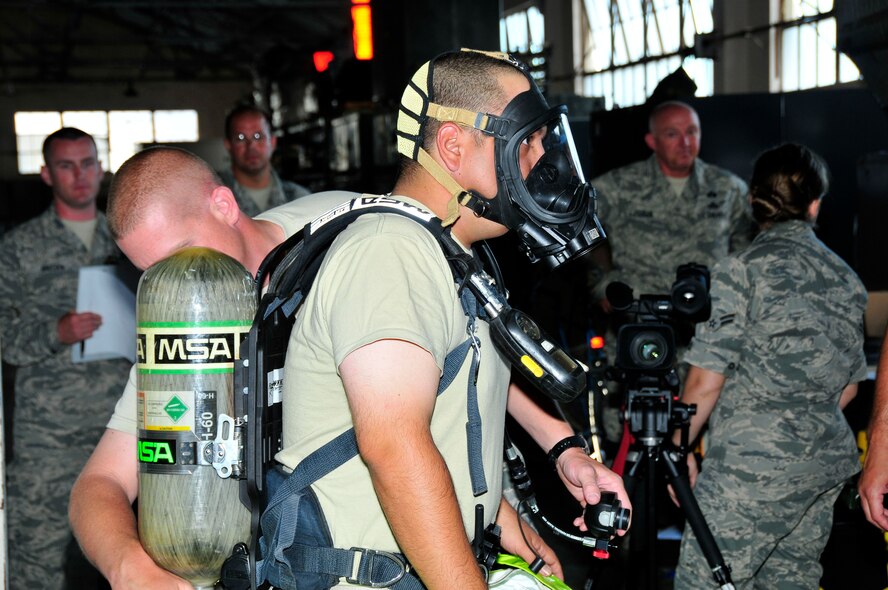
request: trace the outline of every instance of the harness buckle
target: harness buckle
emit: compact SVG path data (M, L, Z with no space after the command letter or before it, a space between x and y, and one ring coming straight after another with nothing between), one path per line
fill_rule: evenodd
M366 572L367 578L372 578L373 570L376 558L383 558L389 560L400 569L391 579L384 582L375 582L371 579L367 580L362 580L357 577L345 577L348 583L367 586L374 588L387 588L397 583L405 576L409 569L407 562L398 555L392 552L356 547L352 547L350 551L359 552L361 556L356 568L356 576L360 576L362 571ZM365 558L370 560L364 565Z

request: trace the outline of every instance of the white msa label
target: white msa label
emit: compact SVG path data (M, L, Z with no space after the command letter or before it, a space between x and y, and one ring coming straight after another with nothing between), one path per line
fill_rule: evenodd
M427 222L431 220L434 216L430 213L420 208L405 202L388 196L374 195L365 195L337 207L323 214L314 220L310 226L310 233L315 234L320 227L350 211L374 207L385 207L406 212L411 216Z
M279 368L273 370L268 373L268 406L281 403L282 399L283 385L283 377L284 373L283 368Z

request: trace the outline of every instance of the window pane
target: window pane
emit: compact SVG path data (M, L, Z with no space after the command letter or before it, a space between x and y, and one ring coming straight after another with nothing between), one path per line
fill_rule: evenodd
M609 29L611 25L610 0L585 0L585 3L589 17L591 20L591 26L593 30L600 29Z
M645 83L645 69L643 64L631 68L633 93L632 104L635 105L641 104L645 101L647 94L647 89Z
M526 12L520 12L509 15L505 18L507 30L507 35L509 46L509 51L514 52L522 52L526 51L528 46Z
M107 137L108 131L107 113L103 111L64 111L62 114L62 122L65 127L75 127L95 137Z
M176 142L190 142L199 140L197 111L193 110L159 110L152 115L151 111L111 111L24 112L16 113L15 118L19 172L25 174L38 172L43 163L41 151L42 143L47 135L63 126L78 128L92 135L96 143L99 159L107 170L114 171L129 157L137 151L142 143L157 141Z
M835 49L836 45L836 23L834 19L828 19L815 24L818 35L817 76L817 86L834 85L836 82L836 75L837 57Z
M611 55L609 0L584 0L587 29L583 44L583 57L582 66L585 71L596 71L605 69L610 65Z
M799 89L805 89L815 87L817 83L817 39L816 28L811 25L805 25L798 28L799 30Z
M694 81L697 86L696 96L712 96L714 92L713 77L714 79L714 67L713 60L690 56L684 60L683 66L685 70Z
M195 142L199 140L198 119L196 110L159 110L154 112L154 141L159 142Z
M42 150L42 144L46 136L62 127L60 112L16 112L14 116L14 124L16 136L16 142L18 170L20 174L38 174L43 163Z
M697 33L706 33L714 31L713 15L713 0L689 0L686 12L685 20L693 25Z
M641 0L617 0L620 21L614 23L618 33L623 38L617 42L618 48L622 42L627 50L627 61L636 61L645 56L644 24L641 9Z
M782 8L783 20L786 21L794 20L806 16L811 16L830 11L833 9L833 0L783 0Z
M653 5L655 12L651 17L649 27L649 44L651 55L659 55L676 52L680 47L679 41L680 37L678 0L654 0Z
M545 42L545 33L544 35L545 26L543 14L535 7L530 7L527 11L527 20L530 33L530 39L529 50L532 52L542 52Z
M654 62L649 62L646 66L646 87L652 91L662 77L661 71L661 67L663 63L662 60Z
M62 127L60 113L56 112L18 112L14 114L14 120L15 130L17 135L48 135Z
M839 82L843 83L848 82L855 81L860 79L860 74L859 70L852 60L843 54L839 54Z
M111 171L115 171L120 165L139 150L140 144L154 141L151 111L109 111L110 160L109 165Z
M677 55L683 46L693 46L694 33L712 32L712 0L583 0L588 28L582 41L582 63L585 71L608 74L600 78L583 76L583 88L590 92L603 93L607 109L643 104L659 81L682 65L682 58ZM688 75L706 78L697 86L711 96L713 69L711 60L698 60L699 64ZM639 63L648 57L669 56L645 64ZM687 63L695 64L693 58Z
M781 46L781 61L780 82L782 91L794 91L799 89L799 72L800 68L799 57L799 27L793 27L785 30L782 35Z
M109 166L108 121L107 112L103 111L65 111L61 114L64 127L74 127L78 128L92 136L96 144L97 150L97 156L103 167Z

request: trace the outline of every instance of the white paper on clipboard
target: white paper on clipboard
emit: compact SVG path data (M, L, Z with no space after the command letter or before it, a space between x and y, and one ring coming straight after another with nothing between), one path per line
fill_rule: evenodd
M79 272L77 303L77 312L91 312L99 314L102 318L102 325L92 336L81 344L72 346L72 361L76 363L115 358L128 358L135 364L136 356L135 317L135 295L117 274L114 265L102 265L96 266L82 267Z

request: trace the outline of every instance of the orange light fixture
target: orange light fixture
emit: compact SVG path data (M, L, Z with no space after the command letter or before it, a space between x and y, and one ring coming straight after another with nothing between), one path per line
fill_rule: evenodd
M313 60L314 66L317 72L323 72L329 70L329 64L333 61L334 57L333 53L329 51L316 51L313 55Z
M595 336L590 339L590 345L591 349L595 350L599 350L604 348L605 343L603 337L599 336Z
M372 35L372 20L370 0L353 0L351 10L353 25L353 35L354 53L357 60L372 60L374 56L373 40Z

